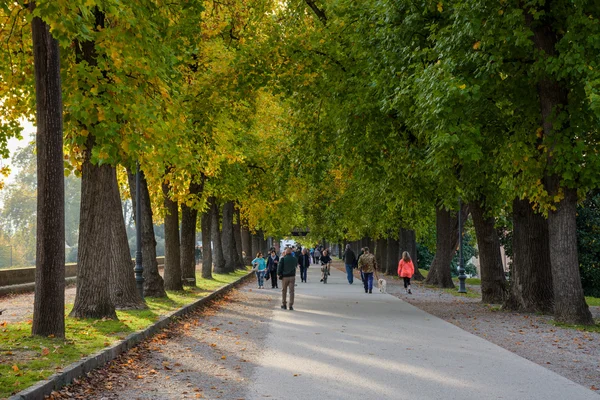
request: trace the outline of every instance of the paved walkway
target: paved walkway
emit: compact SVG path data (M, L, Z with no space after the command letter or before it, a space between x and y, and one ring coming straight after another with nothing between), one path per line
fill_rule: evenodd
M398 399L456 399L575 400L582 399L599 400L600 396L588 389L442 320L432 316L390 295L378 293L365 294L360 280L349 286L343 272L333 269L328 285L320 284L318 267L310 267L308 283L298 283L294 311L279 310L279 304L270 325L265 350L259 358L246 399Z

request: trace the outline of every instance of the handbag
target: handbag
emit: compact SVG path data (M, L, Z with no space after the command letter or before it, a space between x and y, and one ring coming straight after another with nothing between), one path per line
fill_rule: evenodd
M269 271L266 271L266 274L264 279L267 280L271 279L270 278L270 274Z

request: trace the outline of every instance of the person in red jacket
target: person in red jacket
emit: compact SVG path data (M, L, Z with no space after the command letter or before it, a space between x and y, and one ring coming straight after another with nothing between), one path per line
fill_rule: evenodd
M402 259L399 261L398 268L398 276L404 279L404 284L405 292L412 295L410 283L410 280L414 274L414 265L410 256L408 252L404 251L402 255Z

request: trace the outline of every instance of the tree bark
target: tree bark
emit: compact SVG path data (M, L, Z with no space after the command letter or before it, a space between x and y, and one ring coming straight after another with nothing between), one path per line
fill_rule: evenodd
M502 304L506 297L506 281L502 262L499 237L495 227L495 218L490 216L485 216L485 212L479 202L476 201L469 204L469 208L471 212L476 233L479 255L481 278L482 303Z
M249 230L246 226L242 225L241 230L242 251L245 253L244 264L246 265L250 265L253 258L251 257L252 253L252 238L251 234Z
M528 200L514 199L513 204L513 255L508 296L504 304L504 308L521 312L552 312L554 302L551 264L550 259L548 224L546 219L534 211L533 206Z
M181 221L181 255L182 283L186 286L196 286L196 262L195 258L196 242L196 238L197 210L189 207L182 202L181 207L182 220ZM189 188L190 195L198 196L202 190L202 185L192 182Z
M234 225L233 227L234 231L234 236L236 248L236 267L239 269L245 269L246 265L242 253L242 243L241 218L240 214L239 209L236 208L234 216L235 216Z
M117 319L114 305L111 299L109 286L110 272L110 248L109 237L111 233L111 227L104 222L105 217L110 211L110 187L114 170L110 165L92 165L91 160L91 153L95 143L94 133L89 132L87 138L83 156L80 213L80 224L78 246L78 259L77 288L75 300L70 316L77 318L108 318ZM75 50L77 63L85 62L91 66L97 66L97 54L94 41L85 41L76 43ZM94 13L96 27L104 28L105 18L104 14L96 9Z
M386 275L388 271L387 254L387 239L383 238L379 238L376 242L376 247L375 251L376 259L378 266L378 271Z
M140 192L141 210L142 240L142 259L144 283L144 297L167 297L164 287L164 281L162 277L159 273L156 252L156 243L150 198L147 183L144 172L140 169ZM137 220L135 216L136 208L136 191L135 174L132 173L131 169L127 168L128 179L132 201L134 216Z
M257 255L257 254L260 250L260 239L257 232L256 234L252 234L251 238L252 248L252 252L251 254L253 260Z
M387 237L387 250L386 263L387 267L386 274L392 276L397 274L397 267L399 260L399 243L397 239L391 236Z
M555 143L559 143L564 135L572 135L570 130L555 129L554 124L557 117L566 116L563 126L569 127L568 113L569 89L564 81L560 83L554 76L542 76L538 82L538 95L540 103L542 122L546 142L551 144L547 156L546 187L551 198L563 193L564 197L548 215L549 240L554 292L554 314L557 321L567 323L593 325L594 321L585 300L580 278L577 244L576 214L577 196L576 189L565 187L562 183L558 172L553 171L554 163L553 148ZM558 56L557 44L561 35L556 29L555 13L550 11L551 1L542 6L544 12L539 20L535 20L530 12L526 13L526 22L533 32L532 39L535 48L548 56ZM574 142L571 137L566 136L570 143Z
M221 237L220 224L220 212L215 198L213 197L211 200L211 233L213 246L213 250L212 254L213 258L213 271L216 273L225 273L225 261L224 257Z
M64 245L65 241L64 204L63 127L59 45L49 32L49 26L38 17L32 19L32 33L36 87L36 112L37 132L36 139L37 161L37 226L34 310L31 334L43 336L53 335L59 338L65 338L65 323L64 318L65 298L64 294L65 280L65 258Z
M110 212L107 216L107 223L110 225L112 234L106 239L110 241L110 282L111 298L113 303L117 309L145 309L146 305L144 301L137 290L134 271L134 266L132 262L124 219L122 211L122 205L116 172L116 168L111 168L113 169L110 188L108 188L111 198Z
M202 279L213 279L212 274L212 266L213 262L212 255L211 230L211 219L212 217L210 199L209 200L208 207L201 217L202 245Z
M458 244L458 221L457 214L446 210L442 207L436 209L436 253L433 260L426 280L426 284L433 285L443 288L455 288L451 275L451 262Z
M405 247L405 251L409 251L408 252L414 264L415 272L412 279L416 281L424 281L425 277L421 273L419 269L418 257L417 250L416 239L416 235L414 230L407 229L403 229L402 234L404 239Z
M233 201L228 201L223 206L222 239L223 253L225 260L225 267L222 273L231 273L235 271L236 266L236 247L233 229L234 207Z
M164 281L165 289L178 291L183 290L181 275L180 243L179 230L178 204L169 198L169 184L163 182L162 186L164 197L164 206L166 211L164 219L165 241L165 254Z

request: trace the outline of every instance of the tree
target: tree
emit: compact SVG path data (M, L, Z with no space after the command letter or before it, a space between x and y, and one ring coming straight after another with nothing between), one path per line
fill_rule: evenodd
M63 152L63 127L60 64L60 55L58 43L52 36L49 27L39 15L35 15L35 3L31 3L30 9L34 14L32 21L32 33L36 82L36 120L38 128L36 144L38 169L38 194L36 263L34 309L32 328L32 335L65 337L64 309L65 304L64 291L65 260L64 193Z
M165 290L183 290L180 253L179 218L179 208L178 203L170 198L170 188L169 183L164 182L162 186L164 195L164 201L165 215L164 219L165 235L165 256L164 279Z

